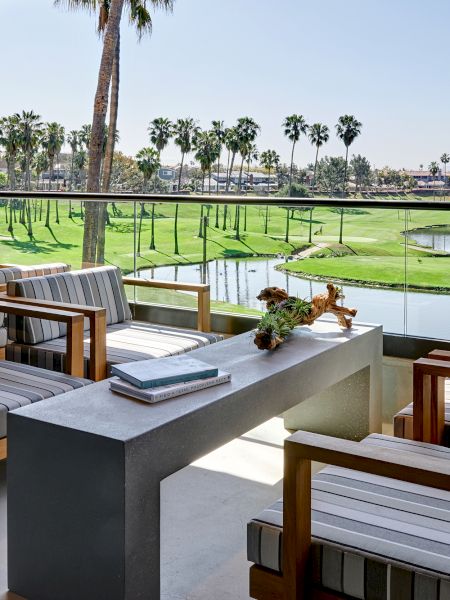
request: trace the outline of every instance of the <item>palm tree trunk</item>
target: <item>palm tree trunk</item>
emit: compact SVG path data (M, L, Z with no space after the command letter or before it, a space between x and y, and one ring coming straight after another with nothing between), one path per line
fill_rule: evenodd
M13 199L9 200L9 222L8 231L13 237Z
M312 216L314 207L311 207L310 209L309 228L309 233L308 242L311 243L312 243Z
M55 220L56 224L58 224L60 223L59 216L59 207L58 200L55 200Z
M235 238L236 240L240 240L240 205L237 205L236 208L236 233Z
M203 236L203 220L204 210L204 206L205 205L201 204L201 208L200 219L198 236L200 238L204 237Z
M182 175L184 160L185 153L183 151L182 153L181 162L179 175L178 180L178 192L182 191L181 190L181 183Z
M27 206L26 206L28 221L28 230L27 232L30 239L30 241L33 237L32 220L32 216L30 200L25 201Z
M217 165L217 180L216 193L218 196L219 192L219 188L220 170L220 153L218 158ZM218 212L217 215L216 221L217 223L218 216ZM215 226L218 227L218 225Z
M223 228L222 226L223 231L225 231L227 227L227 219L228 205L224 205L223 222Z
M231 176L234 164L235 157L236 153L234 151L231 156L231 161L228 175L226 187L226 192L230 191L229 190L230 185L231 181Z
M315 190L316 186L316 179L317 171L318 159L319 145L317 145L316 148L316 152L314 169L313 182L313 191Z
M117 43L124 0L111 0L106 31L104 38L102 55L99 72L93 112L93 118L89 151L89 165L87 187L87 192L98 192L100 188L100 177L105 121L108 105L108 95ZM86 206L85 212L82 261L84 266L95 264L97 253L98 215L99 209L98 204L90 202Z
M179 206L178 202L175 207L174 231L174 254L179 255L178 234L178 224ZM184 159L185 154L183 151L182 154L178 184L178 193L181 189L181 182Z
M344 178L342 194L342 198L345 198L346 188L347 179L348 157L348 146L346 146L346 154L345 163ZM343 224L344 212L344 208L341 208L340 215L340 224L339 239L339 243L342 244L343 236Z
M137 254L140 255L141 247L141 236L142 224L144 209L144 203L140 203L140 211L139 222L138 231L137 250Z
M151 217L151 240L149 248L151 250L155 250L155 226L154 228L155 222L155 203L152 204Z
M108 133L105 149L105 155L103 160L102 179L102 192L109 192L110 188L117 126L119 98L120 72L120 27L119 30L115 49L111 79L111 86L109 116ZM104 264L105 254L105 247L107 216L108 207L106 202L99 205L97 248L96 264Z
M50 228L50 200L47 200L47 207L46 216L45 227Z
M291 156L290 170L289 179L289 198L291 195L292 184L293 168L294 153L296 141L294 140L293 142Z

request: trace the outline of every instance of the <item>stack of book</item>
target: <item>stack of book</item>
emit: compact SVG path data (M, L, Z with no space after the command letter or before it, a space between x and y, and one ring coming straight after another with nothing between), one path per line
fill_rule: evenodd
M207 388L230 381L231 377L230 373L222 371L215 367L187 355L181 355L167 358L153 359L118 365L114 365L111 370L114 377L110 381L110 389L115 392L151 403L157 402L199 390Z

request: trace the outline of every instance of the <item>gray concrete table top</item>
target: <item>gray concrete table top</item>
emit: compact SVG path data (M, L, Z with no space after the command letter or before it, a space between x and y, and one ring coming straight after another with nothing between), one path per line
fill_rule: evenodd
M257 350L250 332L195 351L191 355L231 372L233 380L229 383L151 405L112 393L106 381L13 411L8 415L8 578L10 589L25 597L43 600L157 600L160 592L160 481L214 449L269 419L309 399L320 406L320 394L357 373L369 373L370 384L347 402L332 393L325 410L317 410L318 422L326 409L332 412L336 421L358 421L359 436L381 429L381 385L382 331L381 326L358 324L345 332L333 321L321 320L310 327L298 328L280 348L272 352Z
M357 324L351 329L344 331L334 321L318 320L314 325L295 329L289 339L275 351L259 351L254 344L252 333L245 333L194 351L191 355L231 373L233 378L229 383L154 404L149 404L128 398L110 391L108 380L38 403L21 408L15 414L90 433L125 441L166 425L172 421L206 409L256 385L261 389L275 376L282 376L295 368L301 367L301 378L297 380L299 396L310 397L314 392L314 388L323 388L324 382L333 377L337 380L344 378L346 370L352 373L359 359L352 344L352 357L345 351L343 345L351 340L356 341L363 336L375 332L381 335L381 326ZM323 364L324 353L333 352L334 367ZM283 393L283 386L279 386L278 395ZM285 409L280 402L280 413ZM277 396L272 401L277 405Z

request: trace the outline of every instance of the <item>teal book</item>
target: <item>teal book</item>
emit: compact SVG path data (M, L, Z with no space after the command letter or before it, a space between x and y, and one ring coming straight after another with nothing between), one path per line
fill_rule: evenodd
M157 387L170 384L181 383L218 376L218 368L186 355L177 356L160 358L115 365L111 366L111 373L141 389L145 389Z

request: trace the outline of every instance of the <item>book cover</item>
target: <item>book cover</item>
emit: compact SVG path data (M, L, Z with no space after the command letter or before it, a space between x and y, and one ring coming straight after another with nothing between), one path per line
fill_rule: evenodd
M202 361L192 358L187 355L182 355L134 362L123 364L113 365L111 369L112 374L142 389L152 388L170 384L208 378L217 376L218 372L218 368Z
M217 376L193 381L185 383L177 383L144 390L118 378L111 379L110 384L110 389L115 392L150 403L154 403L186 394L231 381L231 374L223 371L219 371Z

